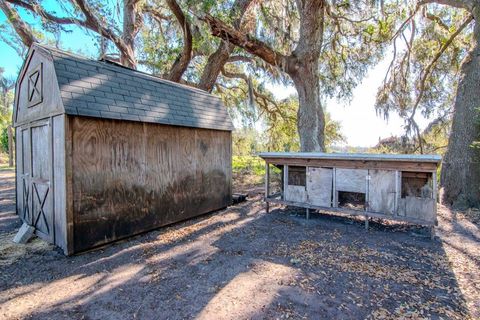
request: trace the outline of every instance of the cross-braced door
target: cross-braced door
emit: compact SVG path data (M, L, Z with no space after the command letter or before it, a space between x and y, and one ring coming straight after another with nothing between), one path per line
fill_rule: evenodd
M21 178L22 190L21 198L19 202L20 212L24 221L35 227L38 235L49 241L53 241L53 222L51 180L51 150L49 133L49 122L46 121L22 130L22 147L21 170L19 178Z

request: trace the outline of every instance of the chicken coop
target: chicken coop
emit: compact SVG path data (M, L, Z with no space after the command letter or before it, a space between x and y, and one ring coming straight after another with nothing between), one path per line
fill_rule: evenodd
M34 227L37 235L61 248L68 255L229 206L231 199L231 139L232 123L226 110L219 99L203 91L168 81L106 61L92 60L45 46L35 44L30 49L16 84L14 119L17 140L16 199L17 213L25 223Z
M261 153L258 155L266 161L265 198L267 206L271 203L290 205L306 208L307 219L310 209L341 212L366 217L366 227L370 217L401 221L428 226L435 226L437 222L436 214L437 202L437 170L442 158L436 155L404 155L329 153Z

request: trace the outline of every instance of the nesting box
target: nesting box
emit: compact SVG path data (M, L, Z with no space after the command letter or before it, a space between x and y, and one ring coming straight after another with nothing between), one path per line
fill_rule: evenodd
M258 154L266 161L265 194L265 202L292 205L312 209L342 212L349 214L408 222L432 227L437 224L436 212L437 196L437 170L442 158L436 155L355 154L343 153L313 153L262 153Z
M219 99L203 91L164 80L105 61L95 61L48 47L34 44L30 49L16 84L14 123L16 128L17 174L16 188L17 212L23 221L35 227L37 235L62 248L65 254L70 254L229 206L231 199L231 133L233 126L226 110Z

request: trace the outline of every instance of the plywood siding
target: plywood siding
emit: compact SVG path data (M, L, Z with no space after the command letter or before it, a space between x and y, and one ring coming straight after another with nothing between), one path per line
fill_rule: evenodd
M307 193L305 187L306 186L302 186L290 185L287 184L285 192L285 200L289 201L298 202L306 202L307 200Z
M336 168L336 191L353 192L362 193L366 193L366 178L368 174L368 170L358 169L350 169Z
M313 205L327 207L331 207L332 203L332 196L333 174L333 169L329 168L323 168L309 167L307 177L307 184L308 202Z
M369 210L375 212L379 212L391 215L395 213L396 182L396 171L386 170L369 170L369 174L370 178L369 183L368 197L369 201Z
M75 117L71 118L72 144L74 250L79 251L98 245L225 207L230 203L231 191L231 132L168 126L133 122Z
M399 200L399 207L398 209L399 215L409 218L417 219L432 223L435 223L436 219L435 200L431 198L412 197L408 196Z

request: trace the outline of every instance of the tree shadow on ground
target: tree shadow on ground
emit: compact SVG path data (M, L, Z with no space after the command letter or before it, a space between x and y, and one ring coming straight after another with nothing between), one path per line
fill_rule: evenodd
M99 250L68 258L50 248L32 252L10 264L2 266L2 274L9 274L0 281L0 313L12 318L23 317L56 319L65 318L101 319L111 318L170 319L194 318L276 318L287 315L297 318L361 318L398 317L404 315L431 317L464 318L468 316L466 304L450 266L441 242L413 235L420 233L417 227L374 225L366 232L361 221L334 216L314 214L308 221L294 211L278 208L266 215L258 198L224 210L130 239Z

